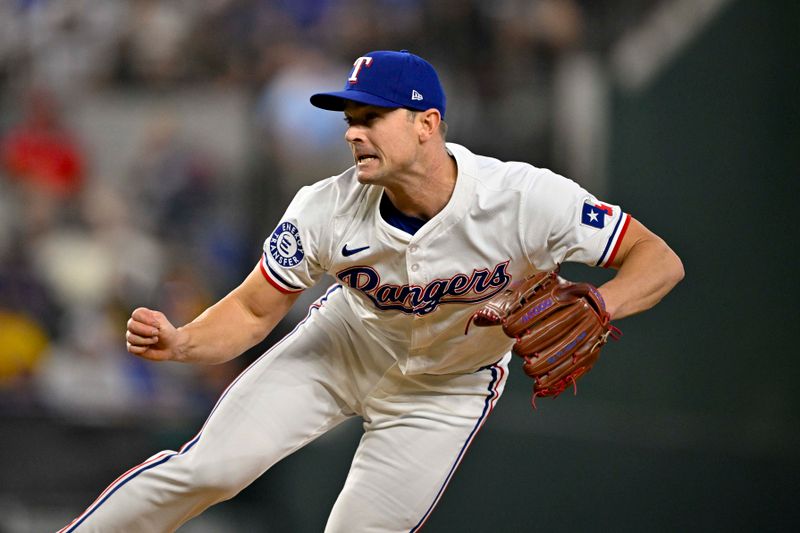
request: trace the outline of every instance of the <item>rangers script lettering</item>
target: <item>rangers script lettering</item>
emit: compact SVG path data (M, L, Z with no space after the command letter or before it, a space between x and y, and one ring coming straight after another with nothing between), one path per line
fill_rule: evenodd
M367 266L356 266L345 269L337 273L336 277L348 286L363 293L381 310L397 310L410 314L425 315L435 311L442 303L475 303L487 300L505 288L511 280L511 276L507 273L508 261L496 265L493 269L474 269L471 275L459 273L448 279L437 279L424 286L380 284L380 276L376 270Z

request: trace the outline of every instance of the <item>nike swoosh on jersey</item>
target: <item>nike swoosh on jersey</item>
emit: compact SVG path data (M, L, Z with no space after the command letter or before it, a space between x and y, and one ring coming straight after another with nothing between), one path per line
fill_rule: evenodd
M348 257L355 254L365 250L369 248L371 246L366 246L358 248L349 249L347 248L347 244L345 244L342 249L342 255L346 257Z

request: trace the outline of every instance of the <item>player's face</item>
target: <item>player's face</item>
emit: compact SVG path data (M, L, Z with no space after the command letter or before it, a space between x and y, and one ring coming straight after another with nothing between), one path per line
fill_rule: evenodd
M345 138L352 151L357 171L357 179L362 183L386 185L405 171L409 171L416 161L418 146L418 139L414 117L406 109L388 108L358 104L350 102L345 109L345 120L348 124Z

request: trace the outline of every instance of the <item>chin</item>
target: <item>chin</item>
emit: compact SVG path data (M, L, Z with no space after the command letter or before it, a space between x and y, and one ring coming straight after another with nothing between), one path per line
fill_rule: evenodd
M356 177L360 184L376 184L380 179L379 174L373 171L360 171L356 170Z

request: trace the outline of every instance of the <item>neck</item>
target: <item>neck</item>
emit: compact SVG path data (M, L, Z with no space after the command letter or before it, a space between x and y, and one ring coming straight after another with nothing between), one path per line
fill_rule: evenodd
M457 174L457 166L454 160L444 148L426 164L420 165L419 170L408 174L406 179L399 183L385 186L386 194L397 209L405 215L428 220L432 218L442 210L450 200L455 186Z

